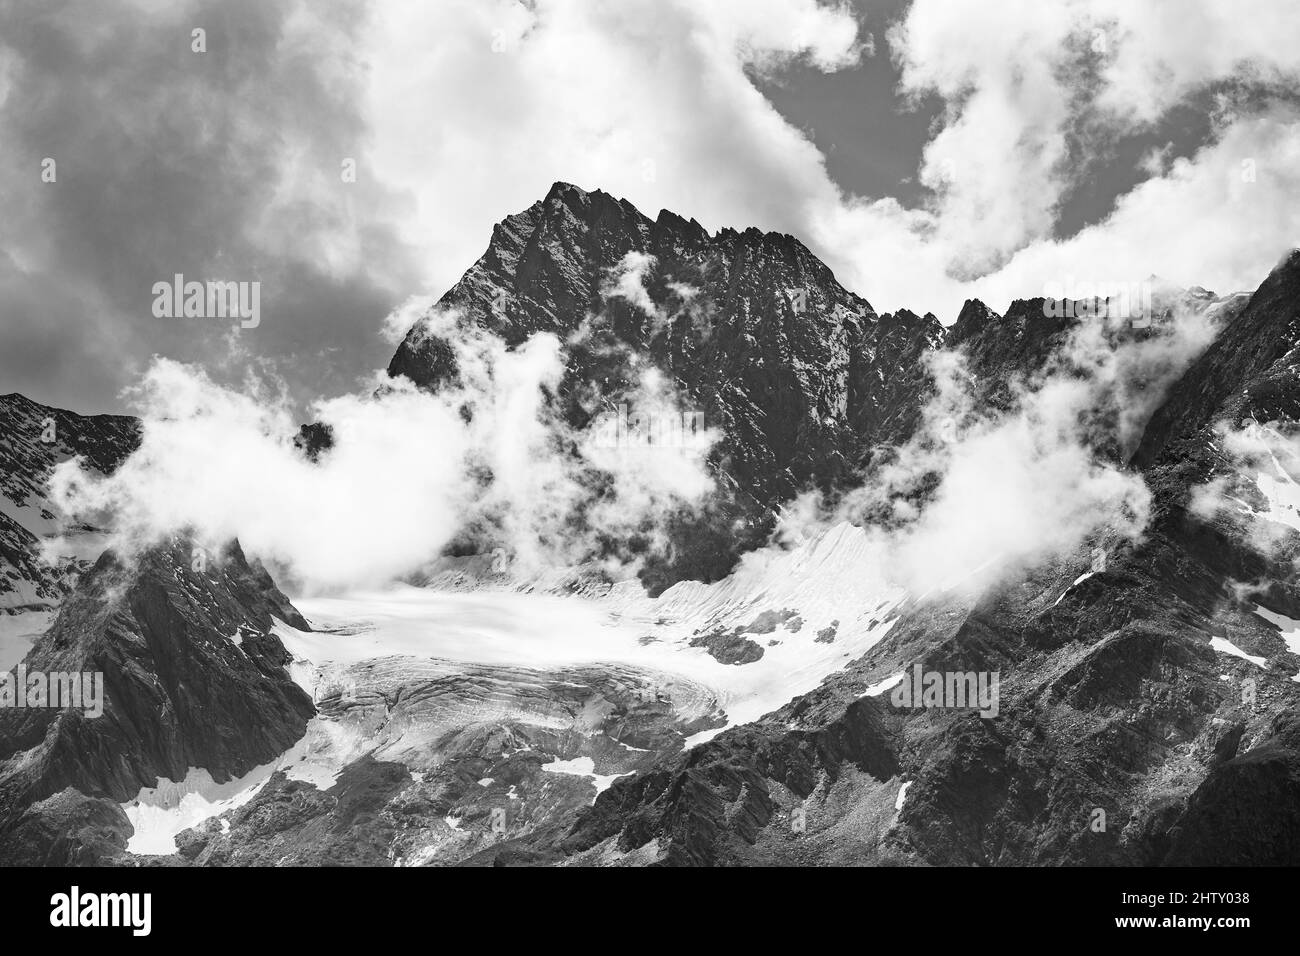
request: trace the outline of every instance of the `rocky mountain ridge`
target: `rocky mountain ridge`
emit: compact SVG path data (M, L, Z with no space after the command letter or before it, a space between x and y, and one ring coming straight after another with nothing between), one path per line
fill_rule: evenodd
M703 685L627 667L510 668L388 655L349 666L347 687L310 698L289 670L305 640L306 620L238 548L198 571L182 538L132 564L102 556L27 657L32 666L103 670L113 717L96 724L70 712L0 716L0 860L173 865L400 862L422 865L1070 865L1294 864L1300 857L1300 592L1293 579L1300 538L1278 496L1300 486L1280 462L1265 484L1227 446L1224 423L1296 421L1296 310L1300 303L1300 254L1292 254L1248 298L1179 293L1177 309L1212 319L1216 331L1200 352L1151 370L1132 439L1097 440L1097 457L1131 469L1151 489L1151 518L1138 541L1105 534L972 594L942 589L902 598L872 594L854 614L806 625L797 592L818 590L827 564L778 571L791 598L734 626L702 626L687 642L729 669L764 668L785 644L842 658L816 687L719 733L729 701ZM637 358L661 369L725 436L710 461L728 492L712 515L683 517L672 558L651 567L646 581L666 619L731 570L737 554L766 539L774 509L808 487L834 492L861 480L919 430L933 388L923 357L942 347L963 353L980 413L1008 413L1088 321L1035 298L1014 302L1003 316L972 299L946 333L932 316L878 315L793 238L754 230L709 232L667 211L654 220L608 195L557 183L543 200L498 225L487 252L437 306L516 345L538 330L558 334L572 356L557 401L574 428L635 392ZM247 801L178 836L175 854L143 858L126 852L131 825L120 805L161 777L176 781L198 766L225 781L296 747L328 754L332 770L315 781L277 769ZM914 671L1000 674L999 711L899 706L891 690ZM436 391L459 374L448 344L418 323L395 353L389 372ZM807 550L852 570L861 556L837 530ZM1163 311L1148 325L1107 330L1111 340L1147 341L1170 333ZM729 577L714 596L734 617L762 596L729 590ZM1246 518L1281 525L1268 549L1242 532ZM312 458L329 447L329 434L309 427L299 441ZM1209 511L1197 504L1218 487L1243 510ZM617 588L591 598L621 609ZM486 561L463 560L457 581Z
M902 440L916 425L919 397L927 387L920 356L941 342L944 330L934 315L878 315L867 301L842 288L829 269L794 237L751 229L708 231L666 210L652 221L624 200L557 182L542 200L496 225L488 250L433 308L495 333L514 346L538 331L553 332L565 342L569 358L559 400L569 424L584 428L598 413L628 402L646 362L668 375L688 406L724 435L709 458L724 491L708 515L683 517L673 536L674 552L666 561L651 561L644 578L653 591L684 578L716 580L730 569L739 553L759 545L771 529L773 509L809 485L832 489L853 482L878 447ZM435 390L457 375L452 351L425 319L411 328L390 362L388 372Z

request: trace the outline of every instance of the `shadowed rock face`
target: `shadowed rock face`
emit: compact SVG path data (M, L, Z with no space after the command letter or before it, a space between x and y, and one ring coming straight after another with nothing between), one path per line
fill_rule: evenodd
M653 221L625 201L558 182L543 200L497 225L487 252L437 304L517 345L535 332L552 332L566 342L569 359L558 400L569 423L583 428L596 413L625 401L647 359L672 379L686 402L724 436L710 458L725 491L714 512L702 519L683 517L673 536L676 555L666 564L652 563L644 578L655 591L684 577L713 581L729 570L738 553L759 543L770 527L771 509L811 484L831 489L851 481L877 445L902 439L914 426L926 380L919 363L923 353L942 339L943 329L933 316L877 315L867 302L842 288L825 265L789 235L725 229L711 236L697 223L664 211ZM395 353L388 371L435 391L458 374L451 349L420 322ZM609 292L631 255L644 263L641 281L653 306L648 309Z
M125 564L110 552L101 557L24 660L28 672L97 672L103 674L103 714L95 718L78 709L0 708L0 828L9 827L28 805L70 788L87 797L125 801L161 777L181 781L191 767L207 769L218 782L242 774L284 752L300 738L314 709L309 697L288 677L289 654L271 630L275 616L303 629L308 626L259 565L249 566L237 544L209 558L201 571L187 542L179 540L144 552L133 564ZM12 841L0 835L0 857ZM44 827L32 820L27 812L27 829ZM50 811L64 812L64 805L55 803Z
M1293 865L1300 857L1300 737L1294 712L1279 716L1273 738L1213 769L1188 800L1184 811L1175 821L1161 845L1169 847L1159 861L1164 865L1185 866L1208 865Z
M119 805L107 799L89 797L70 787L23 810L8 832L0 834L0 862L7 866L97 866L123 859L132 829L129 819Z

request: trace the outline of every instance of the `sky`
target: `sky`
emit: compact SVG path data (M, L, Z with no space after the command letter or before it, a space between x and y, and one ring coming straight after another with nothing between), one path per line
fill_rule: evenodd
M540 199L557 179L627 198L651 217L665 207L711 228L755 226L795 234L880 312L904 307L952 322L966 297L981 297L997 310L1052 286L1160 277L1221 292L1253 288L1296 242L1294 203L1300 196L1300 8L1287 0L1259 0L1248 8L1206 0L1066 0L1059 2L696 0L0 0L0 390L84 412L125 410L155 356L200 366L217 382L272 381L297 404L358 390L393 352L385 318L413 296L440 296L485 249L494 223ZM157 314L155 284L184 279L260 283L258 323Z

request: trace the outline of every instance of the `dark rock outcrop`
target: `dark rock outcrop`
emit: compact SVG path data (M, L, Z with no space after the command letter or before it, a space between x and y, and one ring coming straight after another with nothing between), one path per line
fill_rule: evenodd
M53 625L22 662L28 672L95 673L102 675L102 716L89 715L88 708L21 707L0 709L0 834L27 812L27 828L46 826L30 820L30 806L71 787L87 797L125 801L163 777L180 782L191 768L204 768L219 782L242 774L284 752L301 737L314 710L311 700L288 676L290 656L272 629L275 616L301 629L308 626L260 565L250 565L236 543L202 560L187 540L177 539L126 561L106 552L65 603ZM0 847L13 847L10 837L0 835Z

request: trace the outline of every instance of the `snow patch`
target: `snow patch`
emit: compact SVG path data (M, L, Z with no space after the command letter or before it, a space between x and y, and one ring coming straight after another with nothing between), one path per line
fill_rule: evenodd
M1095 574L1095 571L1090 570L1081 575L1074 580L1071 585L1066 588L1054 603L1053 607L1059 604L1068 593L1074 588Z
M1300 621L1271 611L1257 604L1254 612L1279 628L1280 635L1284 641L1289 652L1300 655ZM1300 682L1300 670L1291 679L1296 682Z
M1271 611L1256 604L1255 613L1276 626L1279 630L1288 650L1292 653L1300 655L1300 620L1293 619Z
M34 643L51 625L57 614L56 608L46 610L32 610L11 614L0 613L0 671L11 671L26 655Z
M869 686L865 692L859 695L860 698L865 697L874 697L879 696L890 690L897 685L904 679L906 672L899 672Z
M1214 637L1210 642L1212 647L1217 651L1244 659L1262 668L1267 668L1266 658L1259 656L1253 656L1246 653L1224 638Z
M253 799L271 777L294 754L292 750L283 757L255 768L242 776L218 785L206 769L190 768L182 781L176 782L161 777L154 787L141 789L134 800L120 804L135 831L126 844L128 852L139 855L167 855L177 852L176 835L210 818L244 805Z
M899 812L903 808L907 791L912 784L912 781L904 781L901 785L895 803L895 810Z
M567 760L558 759L546 764L542 765L541 769L546 772L588 777L595 786L597 794L601 793L611 785L619 777L631 775L630 772L621 774L605 775L596 774L593 758L583 756Z
M1277 470L1277 477L1263 472L1257 473L1256 484L1267 503L1268 507L1266 511L1259 512L1258 515L1272 522L1300 530L1300 489L1287 475L1270 451L1269 453Z

